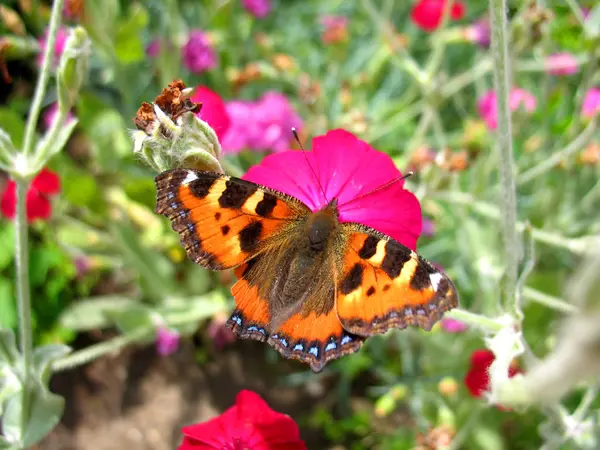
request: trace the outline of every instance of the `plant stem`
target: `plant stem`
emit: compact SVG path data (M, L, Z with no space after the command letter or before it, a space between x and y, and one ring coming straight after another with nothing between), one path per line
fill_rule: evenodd
M60 23L64 0L54 0L47 37L46 47L44 50L44 56L42 65L35 89L34 96L26 125L23 148L23 154L26 158L32 151L36 127L39 117L48 82L54 61L56 37Z
M24 179L16 179L17 201L15 223L15 253L16 257L18 312L19 318L20 348L23 360L23 384L21 418L20 428L23 438L29 417L30 401L30 379L33 349L32 342L31 311L29 280L28 251L28 233L26 211L26 200L29 183Z
M569 314L573 314L579 312L579 309L575 306L561 299L544 293L535 289L528 287L523 287L523 296L528 299L537 303L558 311Z
M468 311L457 308L445 313L444 317L452 318L460 321L472 326L478 327L488 332L496 332L502 329L505 325L494 319L481 315L472 313Z
M491 29L494 82L496 90L498 106L498 121L497 146L500 159L500 187L503 193L503 237L504 243L506 272L503 296L505 309L516 299L516 291L520 253L517 231L516 186L515 182L511 122L511 118L509 106L509 94L511 87L509 68L508 43L507 10L506 0L490 0Z

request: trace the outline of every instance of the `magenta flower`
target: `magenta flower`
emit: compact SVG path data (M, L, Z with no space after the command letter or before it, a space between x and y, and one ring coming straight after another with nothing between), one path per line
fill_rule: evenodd
M587 119L592 119L596 114L600 113L600 87L594 87L589 89L584 98L582 108L582 116Z
M477 105L479 113L490 129L496 129L498 125L497 97L494 90L490 90L479 99ZM513 88L509 96L509 107L511 111L516 111L522 108L527 112L530 113L534 111L536 107L536 98L529 92L519 88Z
M410 192L403 188L403 181L397 182L384 189L374 192L374 190L401 175L390 157L386 154L375 149L345 130L338 129L313 139L313 149L304 155L299 151L287 151L270 155L263 159L259 165L251 167L245 175L245 179L276 189L299 199L315 212L322 209L334 198L338 198L339 221L344 222L359 222L389 235L411 249L415 249L417 240L421 231L422 221L420 205L416 197ZM325 197L319 187L319 182L325 191ZM358 197L367 193L371 193L363 198ZM314 178L313 168L319 181Z
M159 56L161 51L161 41L158 39L153 39L146 47L145 52L146 50L146 55L150 58L155 58Z
M159 326L156 331L156 342L155 340L157 351L161 356L167 356L176 352L178 348L180 340L180 334L175 330L170 329L164 326Z
M271 91L266 93L257 102L245 101L234 101L226 103L226 109L231 121L231 125L222 142L224 152L238 152L244 149L259 150L269 150L275 152L287 150L293 138L291 128L300 129L303 124L301 119L283 94Z
M66 42L69 36L69 32L68 28L60 27L57 33L54 50L54 55L52 67L56 67L64 50ZM47 43L47 39L48 29L46 29L43 34L38 40L40 51L37 56L37 62L38 66L42 66L45 51Z
M325 15L320 18L320 22L323 27L323 30L320 37L325 44L332 44L345 41L347 37L348 18L344 16L339 16Z
M213 69L217 64L217 56L212 46L212 44L207 34L199 30L193 30L189 33L188 40L182 49L183 64L191 73L201 73Z
M249 13L258 18L263 18L267 16L270 12L272 7L270 0L241 0L242 5Z
M202 103L202 107L197 116L209 124L214 129L220 142L222 141L230 126L231 121L224 102L220 96L215 92L204 86L199 86L195 91L190 100L196 103Z
M58 102L54 102L47 108L43 114L42 118L43 124L45 129L49 129L55 121L58 110ZM74 120L74 115L69 111L67 115L67 123Z
M491 38L489 20L484 18L478 20L466 29L465 34L467 40L477 44L486 49L490 47L491 42Z
M577 73L578 69L578 63L576 59L572 54L565 52L561 53L557 53L549 56L546 60L546 69L549 74L558 76L567 75L571 75Z
M436 230L436 229L435 225L433 221L429 219L423 219L422 222L422 226L421 233L422 235L427 237L431 237L435 234Z
M443 330L449 333L460 333L465 331L468 329L468 325L461 321L451 318L444 318L440 323Z

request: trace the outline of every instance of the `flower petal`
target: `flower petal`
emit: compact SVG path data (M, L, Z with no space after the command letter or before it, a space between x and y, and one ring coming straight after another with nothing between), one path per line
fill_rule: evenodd
M36 189L30 188L26 197L26 213L28 222L32 222L37 219L46 220L50 218L52 210L50 200Z
M31 189L34 189L38 191L43 194L50 195L59 193L61 188L60 179L56 173L46 168L43 168L34 179L31 185Z
M2 195L0 202L0 210L5 217L9 219L15 218L16 210L16 184L13 180L9 180Z
M243 178L262 184L296 197L304 203L314 212L324 208L334 197L338 199L340 221L361 223L388 235L414 250L421 230L421 212L419 202L413 194L403 189L403 181L399 181L384 189L374 192L374 190L399 177L401 174L387 154L375 150L366 143L345 130L338 129L329 132L323 136L316 137L313 142L313 151L305 153L290 151L268 156L260 165L251 168ZM357 198L364 194L369 194L362 198Z

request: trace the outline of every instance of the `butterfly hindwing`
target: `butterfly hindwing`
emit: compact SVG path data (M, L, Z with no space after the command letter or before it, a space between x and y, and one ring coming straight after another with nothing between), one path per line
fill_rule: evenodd
M344 328L350 332L363 336L383 333L392 328L404 328L409 325L416 325L428 331L439 320L444 312L456 306L458 302L456 290L450 279L422 257L393 239L370 228L356 223L342 224L348 234L348 243L345 253L342 273L338 282L338 291L336 301L337 313Z
M188 169L173 169L160 174L156 177L157 193L157 201L156 212L165 215L171 220L173 229L179 233L183 245L189 257L195 262L210 269L219 270L239 266L266 247L278 236L282 235L287 224L310 212L307 207L294 198L262 186L240 179L212 172L205 172Z

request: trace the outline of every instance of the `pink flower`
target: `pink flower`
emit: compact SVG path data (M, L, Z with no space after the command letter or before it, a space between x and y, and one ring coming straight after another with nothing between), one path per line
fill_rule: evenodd
M443 330L449 333L459 333L463 332L468 329L468 325L461 321L455 319L449 318L445 318L440 322Z
M482 18L474 23L466 29L465 35L466 39L477 44L486 49L490 47L491 40L490 27L489 22L486 18Z
M199 30L193 30L189 33L188 40L182 49L183 64L191 73L201 73L213 69L217 63L217 56L212 46L212 44L207 34Z
M56 67L64 50L66 42L69 36L69 32L68 28L60 27L57 33L54 50L54 55L52 67ZM45 51L47 43L47 39L48 29L46 29L43 34L38 40L40 51L37 56L37 62L38 66L42 66Z
M180 340L180 334L176 331L163 326L158 326L156 333L156 347L159 354L163 356L167 356L176 352L178 348Z
M434 235L436 231L436 229L435 225L433 221L429 219L423 219L422 222L422 227L421 234L427 237L430 237Z
M249 13L258 18L264 18L270 13L272 5L270 0L241 0L242 5Z
M328 44L332 44L342 42L347 39L347 34L348 18L344 16L336 16L326 15L321 17L320 22L323 27L323 30L321 36L323 43Z
M479 99L477 105L479 113L490 129L496 129L498 125L497 97L494 90L490 90ZM526 112L530 113L534 111L536 107L536 98L529 92L519 88L513 88L509 96L509 107L511 111L516 111L523 107Z
M299 130L302 126L302 121L284 95L276 92L266 92L257 102L245 101L234 101L226 103L226 109L231 121L231 125L222 142L224 152L238 152L244 149L259 150L267 150L278 152L288 149L293 137L291 130L293 127Z
M212 450L306 450L306 446L300 438L299 428L292 418L285 414L279 413L270 408L266 402L256 393L243 389L236 397L236 404L217 417L207 422L188 426L183 428L184 440L177 450Z
M58 110L58 102L54 102L47 108L43 114L42 118L43 124L45 129L49 129L55 121ZM67 123L74 120L74 115L69 111L67 114L67 120L66 118Z
M153 39L146 47L146 55L150 58L155 58L159 56L161 51L161 43L160 39Z
M584 98L582 108L582 116L587 119L592 119L596 114L600 113L600 87L594 87L589 89Z
M196 103L202 103L202 107L197 116L209 124L215 131L219 140L222 141L231 125L231 121L224 102L220 96L215 92L204 86L199 86L195 91L190 100Z
M549 74L558 76L565 75L571 75L577 73L578 69L578 63L576 59L572 54L565 52L561 53L557 53L549 56L546 60L546 69Z
M445 6L446 0L418 0L411 10L411 20L416 26L428 32L433 31L438 28L442 21L442 16ZM463 3L459 1L454 1L450 8L450 18L454 20L459 20L465 15L465 7Z
M417 198L410 192L403 188L403 181L396 182L384 189L372 192L377 188L397 178L401 175L390 157L386 154L375 149L345 130L338 129L313 139L313 150L305 153L291 150L266 156L260 164L250 168L243 178L286 193L297 198L303 202L314 212L323 208L334 198L338 199L339 221L344 222L358 222L373 228L392 237L411 249L415 249L417 240L421 231L421 210ZM320 189L319 182L325 192L324 196ZM363 194L368 194L364 197L358 198ZM313 173L314 169L318 182Z
M57 174L44 167L36 176L33 180L28 190L26 197L26 213L29 224L37 219L46 220L50 218L52 212L51 197L59 193L61 188L60 179ZM16 213L17 195L15 181L9 180L0 198L0 211L6 218L13 219Z

